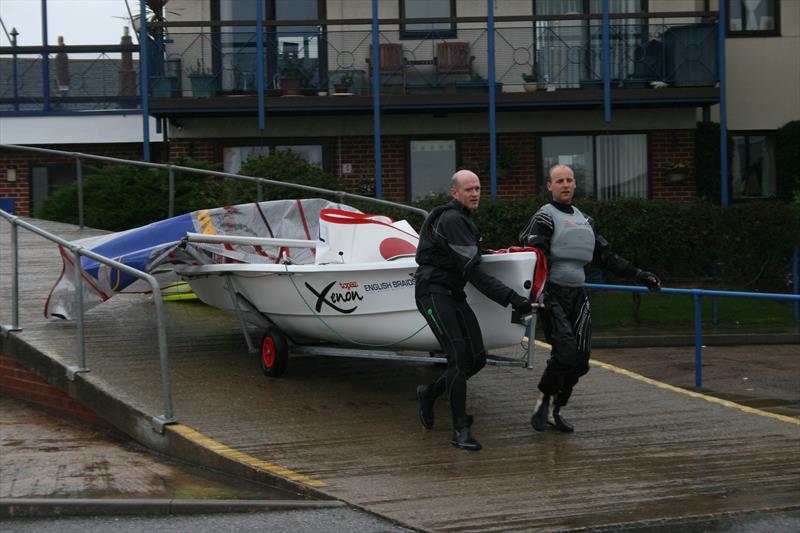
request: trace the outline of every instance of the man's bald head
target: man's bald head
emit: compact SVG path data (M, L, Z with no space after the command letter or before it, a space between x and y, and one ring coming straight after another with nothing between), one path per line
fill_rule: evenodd
M469 170L464 169L456 172L451 178L451 194L453 198L466 207L473 210L477 208L479 203L481 186L477 174Z
M462 169L453 174L451 178L450 186L451 190L457 189L461 185L463 184L464 180L468 178L473 179L478 179L478 177L475 173L471 171L466 169Z

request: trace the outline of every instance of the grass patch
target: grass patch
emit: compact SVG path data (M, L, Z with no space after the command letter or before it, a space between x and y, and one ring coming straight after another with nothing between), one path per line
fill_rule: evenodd
M689 295L637 293L627 293L592 290L589 294L592 307L593 324L598 328L636 327L646 326L656 330L687 326L692 328L694 321L694 299ZM798 328L798 322L793 320L791 302L786 301L721 297L716 298L719 326L723 327L728 326L738 328L745 326L764 327L764 326L793 329ZM712 325L713 313L712 297L704 296L701 301L703 325ZM636 296L639 296L638 313Z

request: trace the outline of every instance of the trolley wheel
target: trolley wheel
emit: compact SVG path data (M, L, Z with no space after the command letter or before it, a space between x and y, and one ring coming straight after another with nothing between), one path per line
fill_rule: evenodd
M277 328L271 327L266 330L261 342L260 359L261 369L266 376L278 378L283 375L287 368L289 355L288 350L288 345L285 337Z

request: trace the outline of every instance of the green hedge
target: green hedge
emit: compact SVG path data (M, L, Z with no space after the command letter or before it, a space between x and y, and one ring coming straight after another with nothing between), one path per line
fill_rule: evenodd
M732 205L725 209L711 203L702 201L679 203L654 200L626 199L598 202L581 199L575 205L594 219L596 229L612 244L612 249L641 268L652 270L667 280L694 280L710 278L715 273L723 283L743 289L762 287L786 292L793 246L800 245L800 204L786 204L773 201ZM486 247L499 248L517 243L517 235L544 199L537 198L529 200L499 201L483 200L477 216Z
M768 286L772 290L787 291L792 246L800 244L800 200L800 195L791 205L774 201L732 205L725 209L708 202L677 203L654 200L627 199L599 202L582 199L575 205L594 218L596 228L612 245L613 249L639 266L654 271L666 280L700 279L709 277L717 264L722 282L742 289ZM168 184L166 171L154 171L137 167L107 167L85 178L85 223L89 226L117 231L143 225L167 217ZM176 172L175 214L199 209L254 201L256 193L254 184ZM476 217L487 248L501 248L517 244L518 234L545 199L535 198L504 200L483 199ZM343 182L306 163L294 153L276 153L269 156L248 161L242 169L243 174L339 190L344 188ZM76 190L73 186L59 190L46 201L37 217L77 224ZM404 211L362 202L347 202L365 212L382 213L397 219L406 218L418 229L423 219ZM263 199L314 197L318 194L264 187ZM449 200L446 196L415 202L415 206L428 210ZM183 160L176 165L211 168L201 163Z

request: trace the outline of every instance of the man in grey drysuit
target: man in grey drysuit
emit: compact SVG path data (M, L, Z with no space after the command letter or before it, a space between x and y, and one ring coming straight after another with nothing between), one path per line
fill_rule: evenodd
M659 290L661 281L653 274L636 268L628 261L611 251L608 242L594 230L591 220L572 205L576 184L573 171L567 165L552 166L548 173L547 189L552 193L552 201L540 208L520 235L521 244L541 249L548 261L548 277L541 299L543 308L540 312L546 338L552 347L551 355L538 385L540 393L531 420L532 427L538 431L544 431L548 424L563 432L571 432L575 429L560 414L561 408L566 405L578 380L588 372L591 346L591 318L589 301L584 287L585 279L584 266L590 263L604 268L620 276L631 277L652 290Z

